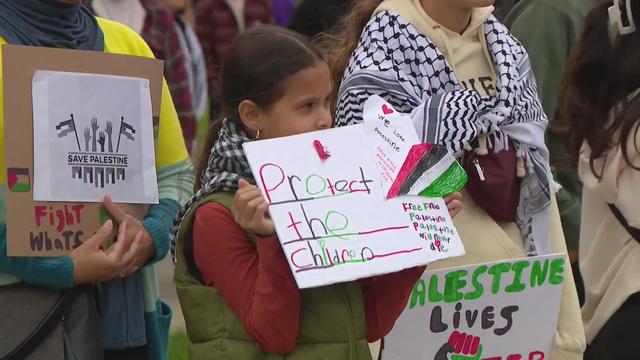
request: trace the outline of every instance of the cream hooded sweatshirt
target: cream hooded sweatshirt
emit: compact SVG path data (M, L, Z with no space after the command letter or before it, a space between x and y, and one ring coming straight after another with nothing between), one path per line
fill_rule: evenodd
M495 95L495 81L497 77L493 61L486 44L483 25L492 12L494 7L474 8L469 26L463 33L459 34L446 28L431 18L424 10L419 0L385 0L375 12L387 11L401 15L432 41L445 56L463 87L474 90L483 95ZM465 193L463 211L453 220L465 246L466 256L437 262L427 266L431 270L514 258L525 257L521 233L514 223L497 223ZM568 264L565 270L565 285L551 360L582 360L586 344L583 324L571 269ZM555 198L553 195L551 201L552 206L549 236L552 240L552 252L557 253L567 253L566 246Z
M631 227L640 228L640 171L632 168L623 157L622 146L626 146L631 164L635 167L640 167L640 120L632 130L626 143L611 150L603 156L594 160L594 168L599 177L592 172L590 164L591 150L588 144L583 144L579 164L579 176L583 183L582 218L580 240L580 267L585 284L585 302L582 312L588 341L591 342L607 321L629 296L640 291L640 246L619 222L608 207L609 203L616 205Z

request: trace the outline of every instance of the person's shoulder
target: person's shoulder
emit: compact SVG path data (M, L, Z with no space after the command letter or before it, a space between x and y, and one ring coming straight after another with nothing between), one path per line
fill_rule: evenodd
M195 219L194 224L201 224L207 226L214 224L218 226L225 225L232 227L235 223L231 210L233 195L228 200L224 195L220 196L218 195L226 193L218 193L198 205L194 212Z
M232 207L233 201L235 194L234 192L220 191L219 192L215 192L203 197L200 203L200 207L204 206L211 207L221 207L225 209L230 211L231 207Z
M103 32L105 41L105 52L148 57L153 57L153 54L148 46L141 36L132 29L121 23L104 18L96 17L97 20L100 27Z
M134 30L123 24L109 19L100 17L96 17L98 24L102 30L106 35L112 36L116 36L126 38L135 38L139 36Z

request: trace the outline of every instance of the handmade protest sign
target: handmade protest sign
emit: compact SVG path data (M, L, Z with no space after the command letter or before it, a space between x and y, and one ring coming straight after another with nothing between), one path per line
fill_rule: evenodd
M371 141L362 124L281 138L244 143L244 149L257 183L270 206L269 211L290 266L299 287L304 288L314 287L392 272L465 253L442 198L407 196L385 200L381 179L373 155L367 145Z
M152 117L152 128L157 129L160 110L163 75L162 61L140 57L85 51L5 45L2 47L4 114L4 164L3 173L6 177L5 197L6 201L7 243L8 256L59 256L67 254L91 236L109 216L101 203L75 202L54 202L34 201L34 185L39 179L34 179L34 140L32 84L36 70L124 76L149 80ZM140 220L147 212L147 205L120 204L125 211ZM65 139L75 142L75 135L69 132L71 123L65 123L71 117L63 117L56 125ZM50 169L68 174L70 169ZM117 124L113 123L113 132L119 131ZM98 122L102 129L106 129L106 123ZM89 98L88 94L82 93L80 99ZM78 143L84 134L78 133ZM98 130L98 141L102 142ZM68 182L77 181L71 177ZM108 141L105 146L108 153Z
M390 334L385 339L382 360L432 359L437 360L540 360L549 359L558 320L561 299L567 263L563 254L518 259L425 272L415 286L406 308L396 322Z
M379 96L371 96L364 104L363 111L364 127L371 140L371 148L374 154L375 160L381 175L381 183L383 192L387 194L396 180L405 161L413 145L420 143L419 139L412 123L409 118L398 112L388 103Z
M39 70L34 74L32 92L33 102L34 152L34 201L66 201L99 202L108 194L117 202L152 204L158 202L158 192L155 163L151 102L148 79L120 76L47 71Z
M467 183L467 177L465 171L448 151L444 145L434 144L422 144L418 137L412 120L409 115L397 112L390 104L380 97L373 95L365 103L363 109L364 126L370 139L371 149L381 176L382 189L388 199L401 195L419 195L427 197L443 197L459 190Z

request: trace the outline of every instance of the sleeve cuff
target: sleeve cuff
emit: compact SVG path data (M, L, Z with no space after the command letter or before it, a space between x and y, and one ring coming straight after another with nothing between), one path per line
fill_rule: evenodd
M180 208L179 203L173 200L167 199L161 199L159 204L152 206L147 217L142 222L143 226L149 233L153 239L156 253L154 258L149 261L147 265L153 264L161 260L167 255L169 248L169 234L172 222Z
M70 256L63 256L63 257L47 259L47 273L46 277L38 276L28 279L21 279L26 282L35 285L41 286L55 290L62 290L74 287L73 278L73 272L74 266Z
M7 257L6 225L0 223L0 271L8 274L26 283L43 287L54 290L61 290L73 287L73 274L74 266L70 256L46 258L22 257Z

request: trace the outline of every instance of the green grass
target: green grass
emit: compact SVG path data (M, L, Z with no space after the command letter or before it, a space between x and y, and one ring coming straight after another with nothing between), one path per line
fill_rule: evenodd
M188 360L188 349L187 351L188 343L188 339L186 333L182 331L180 331L172 334L169 341L169 360Z

